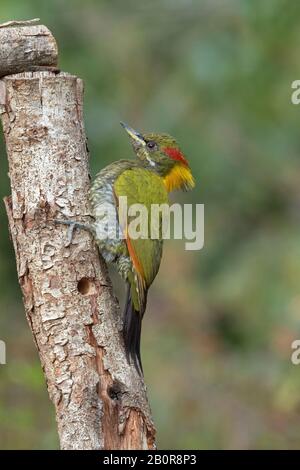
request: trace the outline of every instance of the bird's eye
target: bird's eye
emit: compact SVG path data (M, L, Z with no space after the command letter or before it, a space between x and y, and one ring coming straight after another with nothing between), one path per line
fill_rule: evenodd
M152 150L153 149L156 147L156 143L153 141L148 141L147 143L147 147Z

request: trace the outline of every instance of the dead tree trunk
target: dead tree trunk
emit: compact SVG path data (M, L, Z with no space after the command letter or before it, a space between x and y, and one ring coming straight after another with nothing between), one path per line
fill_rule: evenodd
M53 225L52 219L65 217L85 221L89 218L87 195L89 184L88 154L82 116L83 88L81 79L65 73L54 73L50 71L28 72L34 64L46 69L57 65L57 53L54 39L49 31L38 40L35 35L36 25L0 28L0 36L6 38L12 50L0 38L0 74L24 71L15 75L7 75L0 82L0 112L8 155L11 196L5 199L10 231L15 250L19 281L23 293L26 315L36 343L51 399L54 403L60 441L62 449L153 449L155 434L144 383L133 367L129 367L126 361L121 334L121 319L105 266L89 234L85 232L76 232L71 246L66 246L66 227ZM40 58L32 62L25 60L29 40L32 57ZM14 48L8 37L19 37Z

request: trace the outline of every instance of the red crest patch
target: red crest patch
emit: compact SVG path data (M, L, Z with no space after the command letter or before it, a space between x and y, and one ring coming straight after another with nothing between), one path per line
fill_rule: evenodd
M188 163L184 156L180 151L180 150L173 147L164 147L163 150L170 158L176 161L178 161L188 166Z

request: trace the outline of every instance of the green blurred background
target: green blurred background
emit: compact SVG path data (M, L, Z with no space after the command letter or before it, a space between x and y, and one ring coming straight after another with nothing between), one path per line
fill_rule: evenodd
M205 203L205 248L199 252L185 251L183 241L166 242L161 271L151 291L143 331L143 350L144 366L160 448L223 448L300 448L300 369L291 363L291 341L300 338L300 246L299 239L300 217L300 146L299 133L300 107L291 105L291 82L300 78L300 2L279 0L150 0L78 0L26 1L0 0L0 21L39 17L53 32L59 44L61 69L82 77L85 83L85 121L91 155L92 174L114 160L130 156L131 149L118 121L122 119L139 129L165 131L176 136L190 162L198 184L193 193L175 194L175 201ZM4 207L0 204L0 338L7 343L7 365L0 367L0 448L58 448L53 409L48 397L33 340L25 320ZM0 197L10 194L5 149L1 140Z

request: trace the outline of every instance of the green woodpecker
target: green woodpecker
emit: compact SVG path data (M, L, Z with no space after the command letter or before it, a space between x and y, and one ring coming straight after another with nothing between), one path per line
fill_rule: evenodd
M74 223L71 224L91 230L101 253L106 262L114 264L127 285L127 294L123 317L123 333L126 353L128 361L132 360L138 372L142 372L140 349L141 325L147 302L147 293L159 270L162 254L162 242L161 229L159 237L155 239L147 238L131 238L127 231L129 219L120 221L119 204L121 196L127 197L127 207L137 203L141 204L147 208L149 227L151 223L151 204L168 204L168 193L177 189L187 190L194 187L194 180L188 163L174 138L166 134L142 134L122 123L129 136L136 156L136 160L120 160L109 165L98 173L91 187L89 194L90 207L94 222L88 226ZM122 233L123 236L116 236L115 226L118 234Z

